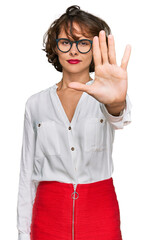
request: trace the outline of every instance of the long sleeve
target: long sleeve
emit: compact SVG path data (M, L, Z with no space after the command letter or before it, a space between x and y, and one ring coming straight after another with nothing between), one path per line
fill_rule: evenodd
M131 111L132 105L131 103L128 95L126 95L126 105L124 110L122 112L121 110L120 116L114 116L109 113L104 104L101 103L101 110L106 118L113 127L115 129L122 129L122 128L130 123L131 123Z
M19 186L18 194L17 211L17 222L18 236L18 240L30 240L30 232L32 213L32 209L35 195L37 186L32 180L31 182L31 178L33 167L34 154L35 136L31 121L31 119L28 108L26 102L25 108L24 119L24 123L23 136L22 143L21 158L20 165Z

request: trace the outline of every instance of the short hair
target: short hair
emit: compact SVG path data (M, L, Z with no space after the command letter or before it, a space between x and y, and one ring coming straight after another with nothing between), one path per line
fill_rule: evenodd
M111 34L111 30L107 23L102 19L80 9L80 7L76 5L72 5L66 9L66 12L53 22L52 23L49 28L46 32L43 37L43 43L44 49L41 49L46 52L46 57L48 58L48 62L52 64L55 68L57 71L62 72L62 67L59 61L58 56L55 50L56 46L56 40L62 28L64 28L67 37L71 37L76 40L78 40L78 37L74 34L75 30L73 27L73 22L77 23L81 29L82 36L83 35L87 37L91 37L98 36L100 31L104 30L106 34L106 43L108 48L108 35ZM93 57L89 68L89 72L94 72L94 66ZM68 33L68 29L70 30L70 34Z

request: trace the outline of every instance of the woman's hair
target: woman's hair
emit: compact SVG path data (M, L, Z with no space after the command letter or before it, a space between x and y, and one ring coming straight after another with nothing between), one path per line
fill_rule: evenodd
M111 34L111 30L107 23L103 20L100 18L82 10L81 10L79 6L75 5L68 7L66 11L66 12L53 22L43 37L43 43L44 49L41 49L46 52L46 55L48 59L48 62L52 63L57 71L62 72L62 67L59 61L58 56L55 49L56 47L56 40L58 37L62 28L64 28L66 34L69 39L69 36L76 40L80 39L73 33L77 32L73 27L73 22L78 24L81 29L81 33L86 37L91 37L98 36L100 31L104 30L106 34L106 43L108 48L108 35ZM94 72L94 63L92 58L92 61L90 65L89 72Z

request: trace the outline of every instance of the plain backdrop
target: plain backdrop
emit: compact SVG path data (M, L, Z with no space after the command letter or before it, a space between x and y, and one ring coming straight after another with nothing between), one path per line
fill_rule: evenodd
M16 240L18 235L16 224L18 184L19 178L21 149L23 129L23 121L25 105L26 100L32 95L60 81L62 75L48 62L44 51L41 50L43 47L42 43L44 34L53 21L65 12L66 8L74 4L79 5L81 9L89 12L102 18L109 24L115 39L116 52L118 65L120 65L126 44L132 45L132 50L128 67L128 92L132 105L132 123L121 130L116 130L113 152L114 170L113 177L120 208L121 220L121 227L123 240L149 240L149 230L148 232L149 221L149 141L148 137L149 133L149 113L148 109L149 87L148 83L149 79L149 62L148 58L149 50L149 45L148 22L149 22L147 1L123 1L117 0L91 1L65 0L61 1L39 0L15 0L11 1L5 0L0 5L0 95L0 124L1 157L0 162L1 166L0 177L0 213L1 239ZM94 73L90 75L94 77Z

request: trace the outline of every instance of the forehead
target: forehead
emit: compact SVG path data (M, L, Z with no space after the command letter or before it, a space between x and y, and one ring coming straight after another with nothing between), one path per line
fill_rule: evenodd
M68 34L68 36L65 30L64 26L61 27L59 35L59 39L61 37L67 37L72 40L75 38L77 39L85 37L85 38L88 37L89 39L89 33L87 33L87 29L86 31L85 26L83 26L83 33L81 28L78 23L73 22L72 27L70 32L70 26L69 24L67 30ZM70 33L72 32L73 34Z

